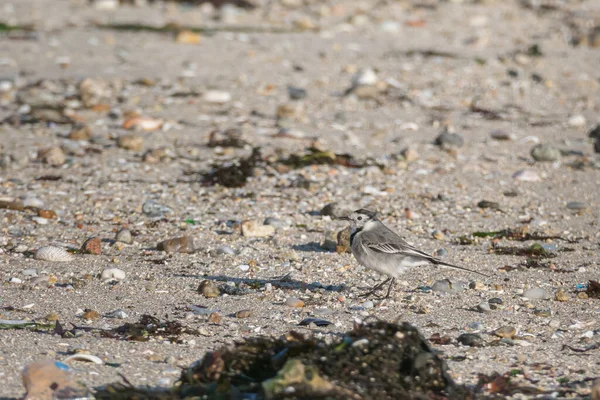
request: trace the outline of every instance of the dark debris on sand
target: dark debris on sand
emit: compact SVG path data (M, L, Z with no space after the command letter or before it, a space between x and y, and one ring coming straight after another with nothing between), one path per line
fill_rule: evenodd
M98 392L96 396L100 399L138 398L175 399L203 398L208 399L384 399L468 399L476 397L468 389L453 382L447 373L446 364L428 344L415 327L407 323L397 324L380 321L371 323L356 325L354 330L348 332L341 338L329 344L322 340L292 332L278 339L263 337L251 338L206 354L204 358L183 372L179 382L172 389L163 391L135 388L127 382L114 384Z

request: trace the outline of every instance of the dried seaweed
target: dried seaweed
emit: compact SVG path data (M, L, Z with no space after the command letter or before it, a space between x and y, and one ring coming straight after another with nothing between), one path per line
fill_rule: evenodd
M292 154L286 159L278 160L279 163L295 168L300 168L312 165L339 165L350 168L362 168L368 165L367 163L356 160L351 154L339 154L332 151L322 150L313 147L309 147L306 154Z
M173 342L180 342L180 336L183 334L197 334L197 332L188 328L176 321L161 321L157 318L146 314L141 317L139 321L135 323L128 323L113 329L101 331L101 336L114 339L136 341L148 341L153 337L161 337Z
M202 176L202 181L205 186L214 185L218 184L227 187L241 187L245 185L248 178L254 176L254 169L263 163L260 148L254 148L250 156L232 164L217 165L213 165L213 170Z
M556 257L556 254L548 250L538 243L535 243L530 246L526 247L515 247L511 246L501 247L500 246L493 248L493 253L500 255L510 255L523 256L540 259L545 258L552 258Z

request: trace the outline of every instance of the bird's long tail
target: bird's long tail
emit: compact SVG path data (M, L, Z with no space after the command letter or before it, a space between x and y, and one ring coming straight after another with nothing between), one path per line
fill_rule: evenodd
M489 277L491 276L480 272L457 266L452 264L447 263L437 259L432 259L431 261L436 265L440 266L454 269L468 272L480 275L485 277Z

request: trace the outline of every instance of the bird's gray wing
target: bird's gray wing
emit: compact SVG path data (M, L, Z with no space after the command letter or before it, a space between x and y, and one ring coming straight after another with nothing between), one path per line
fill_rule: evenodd
M433 257L417 249L410 245L399 236L392 231L388 230L380 234L375 234L371 232L365 232L361 239L364 246L375 252L389 254L400 254L416 258L421 258L429 260L433 259Z

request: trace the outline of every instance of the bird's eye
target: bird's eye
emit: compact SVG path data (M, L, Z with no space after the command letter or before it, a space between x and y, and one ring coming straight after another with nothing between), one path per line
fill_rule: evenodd
M357 218L358 220L362 220L364 218L362 216L358 216Z

